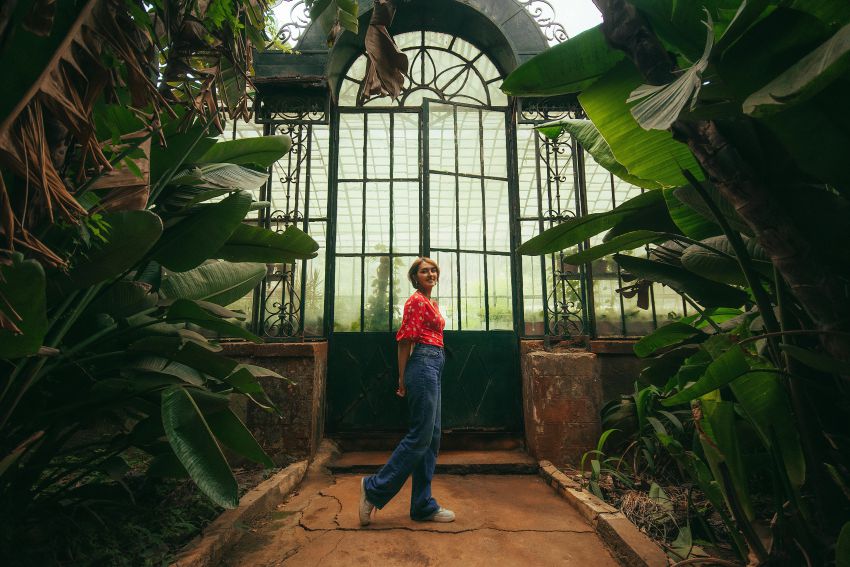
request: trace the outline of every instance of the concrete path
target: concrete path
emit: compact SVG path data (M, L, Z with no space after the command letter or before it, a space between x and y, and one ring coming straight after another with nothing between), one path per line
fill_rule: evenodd
M343 474L333 475L326 470L311 470L295 493L271 515L258 521L224 559L221 565L266 567L277 566L455 566L582 566L605 567L617 565L590 525L537 475L436 475L432 489L440 504L455 511L458 520L448 524L414 522L408 516L410 489L409 482L392 502L374 516L371 526L360 528L357 515L360 475Z

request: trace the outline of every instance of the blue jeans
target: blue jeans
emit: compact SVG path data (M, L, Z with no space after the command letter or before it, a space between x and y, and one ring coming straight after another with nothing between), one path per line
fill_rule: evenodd
M437 512L440 507L431 495L431 483L439 450L441 431L441 375L445 360L443 349L432 345L416 344L404 370L404 379L409 410L410 424L409 431L396 448L388 461L376 474L365 479L366 498L380 510L399 492L409 475L413 476L410 512L410 517L415 520L423 520Z

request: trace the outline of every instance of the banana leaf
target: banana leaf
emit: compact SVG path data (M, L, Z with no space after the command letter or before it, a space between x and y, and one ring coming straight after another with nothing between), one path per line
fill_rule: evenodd
M293 225L289 226L282 235L264 228L244 224L240 224L230 237L214 256L224 260L239 262L292 263L297 259L308 259L316 256L319 245L307 234Z
M36 260L25 260L21 254L14 253L9 265L0 263L0 359L12 359L37 353L42 344L48 329L46 298L46 282L44 268Z
M581 91L625 57L624 53L609 46L601 30L601 25L583 32L565 42L546 50L518 67L504 81L501 88L507 94L513 96L545 96L576 93Z
M194 482L214 503L226 508L235 508L238 504L238 484L223 453L200 409L187 389L178 386L163 391L161 407L163 423L167 438L175 454Z
M215 144L206 151L197 161L201 163L227 163L241 165L251 165L263 169L268 168L287 153L292 145L289 136L283 135L268 136L222 141Z
M221 201L193 213L174 226L165 231L153 254L153 259L168 269L179 272L186 271L196 267L208 259L215 257L216 253L239 227L250 206L252 198L249 193L239 191Z

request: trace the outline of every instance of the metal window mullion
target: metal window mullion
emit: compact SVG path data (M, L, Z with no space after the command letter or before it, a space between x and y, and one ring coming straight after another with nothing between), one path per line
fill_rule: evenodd
M389 175L390 179L389 184L390 199L389 206L389 238L390 242L389 247L390 252L388 269L389 273L389 280L388 284L389 292L388 319L388 330L392 330L393 324L392 325L394 302L393 284L394 250L394 185L393 181L394 169L394 113L389 113L389 161Z
M489 331L490 322L489 311L489 292L488 269L487 244L487 229L486 206L485 181L483 177L484 173L484 139L483 116L483 110L478 109L479 135L479 153L480 171L482 176L480 185L481 191L482 233L484 273L485 329Z
M455 224L456 246L456 264L458 300L457 304L458 322L458 331L462 331L461 269L460 244L460 232L459 193L459 178L457 174L459 170L458 124L457 107L452 105L454 141L454 149L455 173L454 177L455 183L455 206L456 220Z
M545 225L543 209L543 194L541 174L542 170L541 149L541 134L534 129L533 132L535 147L535 163L536 161L535 173L537 189L537 201L539 234L543 233L545 229ZM549 336L549 323L548 300L547 281L546 258L542 253L539 257L539 263L542 282L541 280L543 312L543 323L544 327L543 332L544 336Z
M580 284L582 290L583 310L582 320L586 327L586 334L592 337L596 335L594 280L592 265L582 265ZM585 216L589 213L587 201L584 150L573 138L571 143L574 153L574 179L580 205L579 215Z
M510 99L511 110L505 112L505 129L508 164L509 240L511 250L516 250L520 244L519 222L516 220L519 216L519 166L517 142L517 131L515 115L516 109L516 99ZM510 254L509 261L511 272L512 307L514 332L520 335L520 330L524 331L523 289L521 261L516 254Z
M268 274L265 275L254 292L252 303L253 310L252 317L252 325L254 333L261 336L264 334L263 324L265 311L265 295L267 291L267 278ZM271 184L273 165L270 165L268 169L268 176L265 183L260 187L260 194L261 200L270 202ZM264 228L268 228L270 224L270 207L258 211L258 224ZM270 125L265 124L263 127L263 136L270 136L272 129Z
M334 219L334 222L327 222L326 229L327 238L326 264L323 333L327 337L331 334L332 330L331 322L334 315L335 283L337 212L337 191L339 136L340 117L338 109L332 108L330 112L330 124L329 147L330 153L328 165L328 192L327 215L329 219Z
M306 129L307 143L305 153L304 165L305 171L304 204L302 230L309 235L309 206L311 174L312 138L312 125L307 124ZM307 259L301 261L301 279L299 309L300 316L299 325L299 333L303 340L305 333L306 297L307 267Z
M365 258L366 236L366 197L367 183L365 180L367 178L368 134L368 114L363 114L363 174L361 212L361 255L360 270L361 274L360 291L361 298L360 317L360 332L365 331Z

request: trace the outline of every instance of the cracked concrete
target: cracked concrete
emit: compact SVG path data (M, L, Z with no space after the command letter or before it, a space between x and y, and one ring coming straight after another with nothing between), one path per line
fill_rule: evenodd
M375 514L371 525L361 528L357 519L360 475L332 475L325 470L310 469L301 485L277 510L255 522L237 546L222 560L224 566L342 566L359 565L402 566L461 565L468 567L497 565L546 566L550 565L607 567L617 565L590 524L537 476L470 475L466 476L436 475L432 489L440 504L457 512L457 521L445 524L412 521L409 517L409 482L391 503Z

